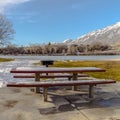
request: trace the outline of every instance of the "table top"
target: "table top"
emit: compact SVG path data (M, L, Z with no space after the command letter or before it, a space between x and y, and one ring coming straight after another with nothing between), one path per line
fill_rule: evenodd
M46 68L34 67L17 67L19 68L15 68L10 71L12 73L66 73L66 72L70 73L85 72L105 72L105 69L94 67L77 67L63 68L56 68L50 67Z

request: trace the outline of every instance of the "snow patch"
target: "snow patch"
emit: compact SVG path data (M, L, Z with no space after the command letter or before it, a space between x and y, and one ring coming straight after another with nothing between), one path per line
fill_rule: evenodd
M0 88L5 87L6 87L7 83L7 82L0 80Z

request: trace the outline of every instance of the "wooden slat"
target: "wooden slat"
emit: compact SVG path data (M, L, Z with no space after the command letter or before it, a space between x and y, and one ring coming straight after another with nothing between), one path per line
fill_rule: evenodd
M51 80L53 81L41 82L12 82L7 84L8 87L42 87L57 86L70 86L77 85L75 86L80 85L92 85L103 84L116 83L116 81L114 80L104 80L96 79L94 80L76 80L72 81L74 80L70 81L64 81L66 80L62 81L55 81Z
M98 68L94 67L79 67L81 68L77 67L79 68L46 68L48 69L44 68L40 68L36 69L38 68L34 68L30 69L32 68L28 68L24 69L26 68L22 69L24 68L20 69L21 68L15 69L13 69L9 72L14 73L73 73L80 72L78 73L87 72L105 72L105 69Z
M67 75L69 74L65 75L40 75L40 78L66 78L64 77L70 78L68 77L72 78L72 75L71 74ZM35 76L31 75L16 75L12 77L16 78L35 78ZM86 74L80 74L76 77L88 77L90 75Z

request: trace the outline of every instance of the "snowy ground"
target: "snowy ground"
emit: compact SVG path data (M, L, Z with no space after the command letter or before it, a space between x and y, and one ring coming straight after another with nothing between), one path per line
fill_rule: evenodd
M16 80L14 77L13 79L13 74L10 73L10 71L12 68L21 67L29 67L27 66L31 67L34 65L31 63L36 62L39 60L35 61L37 60L26 60L16 59L15 61L7 62L0 62L0 85L2 88L3 82L5 82L3 83L10 81L15 81ZM19 80L21 79L17 79L17 82Z

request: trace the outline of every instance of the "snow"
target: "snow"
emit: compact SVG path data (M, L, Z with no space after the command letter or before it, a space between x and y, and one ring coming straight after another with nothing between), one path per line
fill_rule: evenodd
M64 43L68 43L74 41L71 39L67 39L62 42Z
M120 27L120 22L118 22L114 25Z
M70 39L68 40L67 40L66 44L79 44L77 43L82 44L86 43L89 44L89 42L93 40L93 41L97 41L95 40L99 39L104 42L105 38L107 41L113 40L111 39L116 37L113 37L117 35L119 36L120 35L119 32L120 34L119 28L120 30L120 22L117 22L117 23L110 26L104 27L106 28L96 30L91 32L87 34L85 34L81 36L76 39L71 41ZM103 38L104 35L104 40Z
M13 79L13 74L10 73L10 71L12 68L23 67L33 67L32 63L37 61L33 60L28 60L30 61L26 60L14 60L16 61L8 62L4 62L0 63L0 87L4 87L5 86L7 82L12 81L14 81L15 83L16 79L14 77ZM20 78L20 80L18 77L17 81L22 81L24 80ZM29 80L34 80L32 78Z

